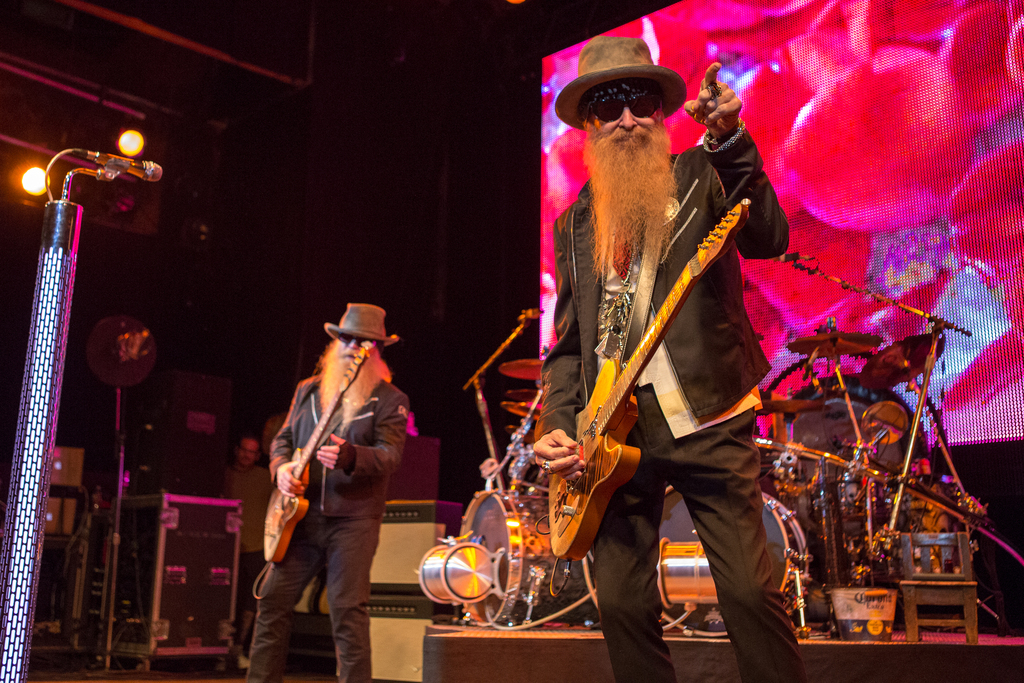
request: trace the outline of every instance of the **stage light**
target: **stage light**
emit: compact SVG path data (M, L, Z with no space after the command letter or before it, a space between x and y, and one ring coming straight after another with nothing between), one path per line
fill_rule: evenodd
M46 191L45 177L45 171L39 167L32 167L24 173L21 180L23 189L28 193L35 196L43 195Z
M524 2L524 0L506 0L511 4L520 4Z
M128 129L123 132L119 138L118 142L118 146L121 153L127 156L135 156L140 154L145 144L145 140L142 134L136 130Z

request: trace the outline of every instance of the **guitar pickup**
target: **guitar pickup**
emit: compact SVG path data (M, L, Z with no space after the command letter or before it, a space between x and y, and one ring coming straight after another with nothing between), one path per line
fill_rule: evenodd
M562 514L571 518L575 516L576 512L576 508L572 506L568 505L563 505L562 510Z

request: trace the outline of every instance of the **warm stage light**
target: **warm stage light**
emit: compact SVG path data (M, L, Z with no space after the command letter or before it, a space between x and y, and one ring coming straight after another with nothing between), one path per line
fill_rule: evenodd
M28 193L35 196L41 195L46 192L45 177L45 170L39 167L32 167L23 174L22 179L22 187Z
M511 4L520 4L525 1L523 0L506 0Z
M127 156L134 156L142 152L145 142L143 135L138 131L129 129L124 131L121 135L118 141L118 146L121 153Z

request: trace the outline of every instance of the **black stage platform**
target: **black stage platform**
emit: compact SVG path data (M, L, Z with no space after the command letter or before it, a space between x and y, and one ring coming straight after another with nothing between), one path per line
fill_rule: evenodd
M429 626L424 640L423 683L453 683L486 681L490 683L599 683L613 679L601 631L565 628L504 632L474 627ZM923 633L924 643L903 643L904 633L896 632L892 643L868 643L821 640L800 641L811 683L944 683L951 681L991 683L1021 683L1024 679L1024 638L1001 638L981 634L978 645L967 646L963 634ZM667 636L679 683L739 683L739 675L732 649L727 640Z

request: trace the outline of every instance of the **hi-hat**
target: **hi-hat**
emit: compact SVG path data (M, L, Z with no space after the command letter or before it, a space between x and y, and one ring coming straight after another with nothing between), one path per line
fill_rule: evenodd
M531 359L533 358L509 361L501 364L498 369L500 373L506 376L521 379L535 381L540 379L542 362L540 359Z
M923 372L931 343L931 334L922 334L905 338L883 349L869 359L860 373L860 382L864 387L875 389L889 388L901 383L911 381ZM940 337L936 349L936 359L943 354L945 337Z
M505 391L505 397L511 401L532 403L537 394L537 390L533 389L514 389Z
M792 352L804 355L810 355L817 351L819 357L830 357L840 355L853 355L869 353L881 343L882 339L878 335L859 333L851 333L834 331L795 339L786 346Z
M503 409L513 414L521 417L525 417L529 411L530 406L533 402L524 402L502 401L500 404ZM538 416L542 407L539 403L534 412L534 416Z

